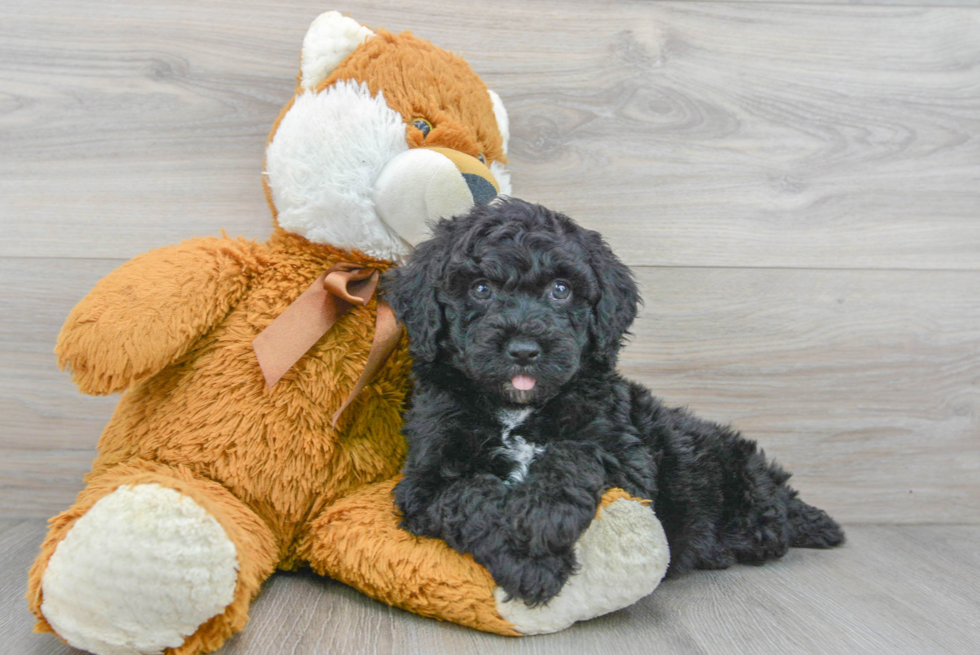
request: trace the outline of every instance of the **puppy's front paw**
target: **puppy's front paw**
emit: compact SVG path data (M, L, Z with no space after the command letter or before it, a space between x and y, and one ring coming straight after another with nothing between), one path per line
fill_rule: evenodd
M564 555L556 555L526 559L510 556L498 558L487 567L497 584L506 594L508 599L517 599L528 607L536 607L546 604L559 593L575 569L574 555L570 552Z
M522 602L523 597L519 591L509 594L507 588L499 588L494 591L499 614L523 634L541 634L559 631L578 621L590 619L628 606L652 592L665 574L669 561L669 549L663 528L650 507L619 490L612 490L605 495L602 507L588 529L575 545L574 554L579 570L568 579L558 594L545 604Z

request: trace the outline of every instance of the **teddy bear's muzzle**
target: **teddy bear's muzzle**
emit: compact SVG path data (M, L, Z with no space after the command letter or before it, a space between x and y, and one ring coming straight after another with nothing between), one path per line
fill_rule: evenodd
M429 236L427 223L442 218L448 218L467 212L476 204L488 204L499 192L499 184L486 165L470 155L448 148L434 147L430 148L413 148L392 158L382 171L375 185L373 197L378 215L396 234L413 247Z

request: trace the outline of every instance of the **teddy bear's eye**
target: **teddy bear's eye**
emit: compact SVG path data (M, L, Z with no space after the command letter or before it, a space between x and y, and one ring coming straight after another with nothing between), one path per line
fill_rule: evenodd
M485 165L486 165L486 159L483 153L479 153L477 157L480 162Z
M473 297L479 300L487 300L491 298L493 294L492 288L487 280L477 280L471 287L471 293Z
M417 118L412 121L412 125L421 131L424 139L428 135L432 128L432 124L425 119L421 118Z

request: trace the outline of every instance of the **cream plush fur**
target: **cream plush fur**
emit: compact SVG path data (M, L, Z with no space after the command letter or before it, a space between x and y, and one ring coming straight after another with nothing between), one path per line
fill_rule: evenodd
M407 149L404 119L386 104L382 92L373 97L367 85L349 81L341 81L319 93L305 92L297 96L292 107L283 118L267 150L266 171L281 228L314 242L362 252L378 259L397 260L410 253L410 246L382 222L376 211L373 195L377 179L388 162Z
M377 301L350 310L272 389L267 388L251 346L253 340L326 270L340 262L384 270L406 255L430 218L462 210L467 191L441 159L423 154L414 168L392 169L381 193L377 181L404 154L435 146L486 159L502 193L511 192L505 150L509 129L503 103L461 59L409 34L372 31L333 11L314 21L303 44L299 85L274 126L268 143L265 180L275 228L268 242L203 237L144 253L108 275L71 311L55 351L83 393L101 395L126 391L100 440L98 455L75 504L54 518L30 573L27 596L39 631L53 632L72 645L102 655L143 654L194 655L215 650L246 625L250 603L272 571L306 565L386 603L421 614L504 635L549 631L612 609L645 594L656 584L659 553L617 549L616 537L630 544L659 537L651 522L636 519L635 511L652 512L635 501L621 501L601 514L582 542L583 573L553 607L530 611L501 601L486 569L436 539L418 539L398 527L391 494L406 452L400 415L410 391L409 358L404 341L334 426L330 418L354 385L370 350L376 319ZM378 207L393 198L424 209L387 224ZM434 125L427 139L411 124L421 113ZM606 556L598 566L590 552Z
M123 485L100 500L79 520L51 557L43 582L44 601L41 608L52 627L72 645L104 655L139 655L181 645L204 621L221 612L233 599L239 567L236 549L216 520L189 497L155 483L133 486Z
M305 37L301 54L301 64L300 83L303 89L312 90L324 80L339 66L342 61L356 50L358 46L374 35L373 31L354 20L335 11L330 11L322 14L313 21Z

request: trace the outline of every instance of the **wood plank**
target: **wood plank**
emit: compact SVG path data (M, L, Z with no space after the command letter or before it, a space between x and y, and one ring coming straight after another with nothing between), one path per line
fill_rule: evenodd
M46 531L45 521L35 520L3 521L3 528L0 532L0 640L4 653L31 655L82 655L83 651L69 647L53 637L33 634L34 617L29 610L24 596L26 592L27 571L35 558Z
M791 470L806 498L847 522L978 522L980 518L980 406L979 273L969 272L641 268L636 270L646 303L620 367L625 374L646 384L672 404L686 404L705 418L735 424ZM0 435L0 503L16 516L47 517L71 504L94 454L97 437L114 408L115 398L82 398L56 366L51 350L61 322L71 307L116 262L0 258L0 343L0 409L8 419Z
M526 639L502 638L419 617L378 604L346 586L308 574L277 574L268 582L252 608L249 626L220 651L221 655L291 653L453 653L492 652L505 654L550 655L561 653L661 653L678 655L818 653L860 653L898 655L929 653L967 654L980 649L980 601L974 591L980 582L980 526L849 526L847 545L836 551L793 550L783 560L760 567L737 566L725 571L699 572L665 583L649 597L620 612L577 625L561 633ZM31 635L32 618L22 597L25 573L45 532L42 521L23 521L0 533L0 642L17 654L77 653L49 635Z
M365 23L415 32L465 56L508 103L513 123L512 164L516 194L560 208L605 233L629 263L689 266L773 266L977 269L980 264L980 140L980 23L978 6L935 7L616 1L596 10L584 0L471 4L461 13L447 0L429 0L402 6L373 1L359 4L354 14ZM146 7L113 2L18 0L0 8L0 145L0 208L8 237L0 246L0 255L127 258L153 247L221 229L262 238L270 225L259 181L265 134L290 92L301 38L316 9L307 6L177 0Z
M104 276L121 264L124 260L51 260L0 258L0 363L0 412L4 417L4 428L0 433L0 448L34 449L39 450L84 448L89 454L115 406L117 398L95 398L81 395L71 382L70 375L59 370L53 351L61 326L72 307Z
M980 343L976 331L980 321L980 276L963 272L844 271L650 268L637 270L646 303L620 367L626 375L644 383L672 404L687 405L705 418L735 425L795 474L794 483L809 500L849 522L976 522L980 515Z
M563 209L603 231L630 264L729 266L975 268L979 262L975 216L980 206L980 146L968 135L976 131L979 74L975 63L978 35L968 36L946 10L788 5L696 4L648 4L642 15L622 16L617 30L598 21L596 40L608 38L603 54L563 63L543 62L541 85L535 90L517 90L509 107L515 117L515 154L529 161L523 179L534 179L533 198ZM570 28L560 41L583 43L589 39ZM954 87L943 88L954 67L963 73Z
M696 2L723 3L727 4L744 3L775 4L804 4L809 6L816 5L855 5L878 6L944 7L952 7L956 8L980 6L980 0L691 0Z
M83 486L82 479L94 458L97 441L118 400L116 396L99 398L84 396L73 386L69 375L59 371L53 350L61 325L70 310L98 280L120 264L123 260L51 260L0 258L0 374L0 414L5 418L0 434L0 516L47 518L67 508Z

